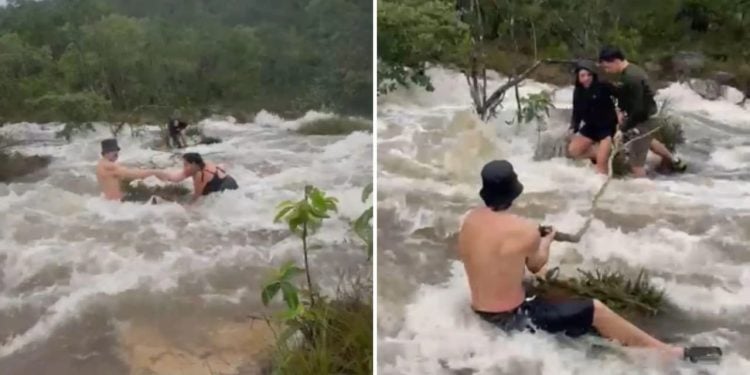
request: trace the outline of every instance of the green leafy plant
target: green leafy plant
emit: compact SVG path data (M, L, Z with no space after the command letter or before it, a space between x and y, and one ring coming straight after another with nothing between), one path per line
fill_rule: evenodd
M325 193L314 186L307 185L304 191L304 198L297 202L291 201L284 201L278 207L278 212L273 222L278 222L282 221L286 222L291 232L299 236L302 240L306 277L311 299L311 304L315 305L313 284L311 279L308 255L309 248L308 243L308 237L320 228L323 219L329 218L329 212L336 212L338 199L331 197L327 197Z
M309 236L315 232L332 211L337 211L337 200L312 186L305 186L305 196L299 201L285 201L280 204L274 222L287 222L291 232L301 238L305 255L305 269L297 268L293 262L288 262L274 272L264 285L261 295L262 302L267 306L280 293L286 306L279 316L285 327L278 337L274 373L283 374L309 373L314 374L372 374L372 320L371 287L368 293L361 293L362 288L354 285L350 293L343 293L340 289L335 299L331 300L314 292L307 255ZM352 225L355 232L368 246L368 251L372 252L372 227L370 223L372 212L371 206ZM300 290L294 280L302 273L306 273L308 290ZM372 194L372 184L364 188L362 198L365 202ZM301 333L302 341L290 340L296 333Z
M534 121L540 122L549 117L549 110L555 108L554 103L553 105L551 94L545 91L535 94L530 94L520 100L520 109L518 115L518 119L520 123L530 123Z
M273 298L281 291L282 297L287 306L287 311L284 316L287 321L297 319L304 311L304 306L300 304L299 292L293 281L294 277L304 272L291 261L289 261L278 270L274 274L264 286L261 295L263 304L268 305Z

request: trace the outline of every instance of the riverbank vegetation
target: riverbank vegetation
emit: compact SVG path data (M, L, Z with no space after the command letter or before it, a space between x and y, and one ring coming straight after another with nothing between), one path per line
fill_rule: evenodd
M430 82L423 72L429 64L439 64L464 71L471 86L477 86L484 78L484 68L494 70L509 76L517 76L537 61L549 59L528 76L536 80L561 85L571 83L570 65L562 62L578 59L595 59L599 48L606 44L616 45L623 49L630 60L643 65L656 81L681 80L691 77L705 78L736 87L746 95L750 94L750 51L735 48L750 43L750 3L730 0L600 1L577 0L569 1L544 0L501 1L493 0L378 0L378 84L380 92L386 92L400 85L415 84L430 89Z
M299 1L179 0L67 0L51 1L11 0L0 11L0 101L0 122L20 121L89 123L94 121L163 123L172 115L192 122L214 114L230 114L243 119L263 108L284 116L299 115L309 110L326 110L369 117L372 111L372 3L333 0Z
M346 287L338 291L333 298L321 294L311 275L311 263L309 258L310 238L338 208L339 200L312 186L305 186L303 199L295 202L287 201L281 203L275 221L286 223L291 233L301 239L304 268L300 268L291 260L272 273L262 292L262 302L268 306L278 294L284 302L284 309L274 320L283 326L282 331L277 335L273 363L274 372L282 374L347 374L360 375L371 374L373 367L372 344L372 318L373 310L371 281L345 281ZM368 262L372 251L372 205L352 223L352 228L368 252ZM365 202L371 198L372 186L368 185L363 191L362 198ZM305 286L299 286L296 279L305 275Z

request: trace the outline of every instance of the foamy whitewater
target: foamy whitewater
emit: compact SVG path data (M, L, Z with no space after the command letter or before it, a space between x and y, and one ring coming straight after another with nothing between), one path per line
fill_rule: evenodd
M214 320L230 321L271 312L262 308L260 289L271 268L293 258L302 264L300 239L288 235L287 226L273 223L276 207L282 200L301 200L305 184L313 184L339 200L339 213L327 221L312 240L311 262L314 280L329 293L350 277L371 275L364 249L351 233L351 223L367 206L360 200L363 187L372 181L372 134L359 132L346 136L303 136L291 131L304 122L331 115L312 113L298 120L286 120L262 111L253 123L241 124L229 119L202 121L205 134L223 139L223 143L191 147L183 151L201 152L206 160L221 164L238 182L241 189L207 197L195 207L188 208L175 204L150 205L108 202L100 197L94 173L100 150L100 140L111 136L106 126L98 126L95 133L76 137L69 144L53 137L61 125L16 124L0 127L0 134L31 142L16 149L22 153L52 155L54 161L46 170L10 184L0 185L0 374L61 374L92 375L128 373L116 328L126 322L141 321L160 327L164 336L180 342L192 329L176 323L190 317L196 331ZM130 166L181 168L179 155L148 148L158 137L158 127L153 126L142 137L132 137L126 127L118 138L122 149L119 161ZM153 177L146 183L159 183ZM189 179L184 185L193 188Z
M750 111L735 104L742 96L731 88L725 98L710 103L677 82L658 92L657 102L669 101L669 112L681 120L687 142L677 151L690 165L688 174L644 180L613 180L600 202L592 226L579 244L553 243L549 265L561 267L561 275L576 275L576 269L615 268L629 273L645 267L678 310L664 316L637 322L647 331L676 344L720 345L726 353L720 365L665 364L643 352L629 356L591 354L591 340L566 340L542 333L506 334L480 321L470 310L466 275L454 251L460 217L471 207L481 204L479 172L485 162L499 157L512 161L526 190L515 206L516 211L567 232L576 232L589 215L590 201L605 179L586 163L557 158L545 161L532 160L538 142L537 125L508 125L515 113L514 95L510 91L497 118L484 125L471 113L471 100L464 77L453 71L433 68L430 73L436 88L431 94L417 88L401 89L380 98L378 112L378 278L379 374L420 374L750 374L750 190ZM561 132L568 127L573 87L560 88L528 81L520 88L521 96L546 90L553 92L555 107L543 130L549 133ZM503 82L495 75L489 91Z

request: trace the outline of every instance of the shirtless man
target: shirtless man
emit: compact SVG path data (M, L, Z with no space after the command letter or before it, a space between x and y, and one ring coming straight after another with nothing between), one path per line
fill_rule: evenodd
M533 273L539 272L547 263L551 244L555 234L554 229L541 238L539 224L507 212L512 203L523 191L523 186L519 181L510 162L496 160L485 165L481 173L483 184L480 195L487 206L471 210L464 219L459 234L458 249L466 271L471 292L472 308L479 317L504 330L538 328L553 333L563 332L570 336L579 336L595 330L604 337L616 340L627 346L654 348L674 357L698 358L697 350L705 356L706 348L684 348L669 345L652 337L618 315L598 300L582 299L557 302L546 302L534 297L527 298L522 282L526 268ZM718 348L708 348L714 357L722 355Z
M102 157L97 164L96 173L98 182L105 199L122 201L124 196L120 188L121 179L143 179L152 176L156 176L163 180L163 172L155 170L132 169L117 164L118 154L120 149L117 143L116 139L106 139L101 142L101 153Z

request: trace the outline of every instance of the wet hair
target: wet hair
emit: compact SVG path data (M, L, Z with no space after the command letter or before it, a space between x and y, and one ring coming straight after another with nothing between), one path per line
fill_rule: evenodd
M599 61L612 62L615 60L625 60L625 56L622 51L618 48L613 46L605 46L600 50L599 57Z
M200 154L198 153L190 152L192 153L185 153L182 157L184 161L189 163L198 165L202 170L205 166L205 163Z

